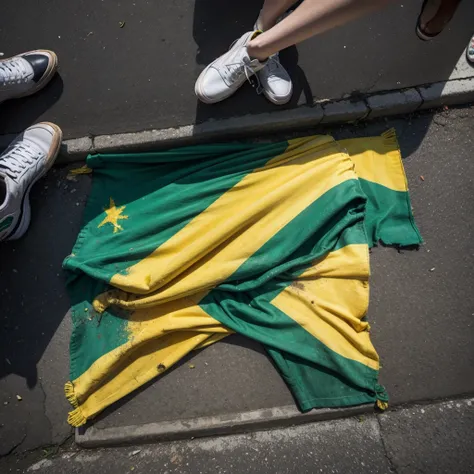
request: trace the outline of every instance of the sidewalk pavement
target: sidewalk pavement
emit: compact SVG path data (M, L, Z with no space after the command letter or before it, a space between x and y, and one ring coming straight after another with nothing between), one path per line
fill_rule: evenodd
M332 132L337 138L378 134L392 126L396 128L404 157L415 217L426 243L417 251L402 251L381 247L372 251L371 303L368 318L371 323L374 343L382 359L381 382L386 385L393 407L408 403L474 394L474 344L473 319L474 253L470 236L474 221L473 179L474 173L473 149L474 107L465 107L395 119L329 129L316 128L305 133ZM67 168L57 167L34 188L32 194L33 220L28 234L20 241L3 243L0 249L1 310L0 319L0 455L23 452L40 447L64 442L72 433L65 419L70 406L64 397L63 384L68 378L68 348L70 332L69 302L64 290L61 261L69 254L80 227L82 211L90 185L90 176L79 176L75 182L67 179ZM192 355L193 371L186 360L164 376L106 410L95 422L96 433L133 431L133 427L151 423L159 425L205 417L216 417L232 425L235 415L257 410L264 412L295 405L291 395L260 346L236 335Z
M414 406L380 415L363 416L270 431L214 438L206 438L170 443L88 451L79 451L73 447L59 450L56 454L32 453L24 458L0 460L0 468L3 473L19 472L57 474L67 473L86 474L131 473L136 474L155 473L178 474L199 473L312 473L391 473L401 474L424 473L430 474L445 473L467 474L474 472L474 452L472 448L472 440L474 436L474 399L461 399L440 403Z
M261 5L258 0L240 0L233 8L221 0L176 0L172 2L91 0L68 3L58 0L43 2L17 1L2 4L2 22L0 30L1 51L6 57L29 49L48 48L56 51L60 61L60 73L43 92L27 99L2 104L0 135L16 133L40 119L56 122L63 128L66 139L85 137L84 142L73 143L85 153L94 143L89 138L104 135L167 129L169 134L152 136L152 142L177 134L188 138L214 130L214 137L227 135L235 128L241 127L242 134L267 122L273 127L279 124L317 123L326 112L330 120L337 119L345 111L345 120L360 118L373 110L375 115L386 112L387 100L393 100L394 110L399 112L411 111L424 104L433 105L443 91L450 94L467 93L474 98L474 69L464 60L465 48L473 32L474 2L464 1L446 31L432 42L422 42L415 36L415 26L422 0L398 1L388 8L283 52L282 58L295 82L295 94L290 104L280 109L257 96L248 83L233 98L212 106L199 103L194 95L194 83L200 72L208 63L224 52L237 37L252 27ZM413 93L392 97L378 96L370 103L364 98L377 91L401 90L431 83L438 84L426 89L410 89ZM334 107L321 107L316 104L331 99L349 99ZM96 141L99 149L121 142L104 137ZM232 117L240 119L227 122Z

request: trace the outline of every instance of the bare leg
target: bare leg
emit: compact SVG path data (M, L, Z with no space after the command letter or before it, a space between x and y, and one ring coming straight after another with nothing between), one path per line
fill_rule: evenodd
M271 28L276 24L278 18L294 4L296 3L296 0L265 0L264 4L261 11L257 21L257 25L262 31L266 31Z
M388 4L392 0L305 0L293 13L271 28L250 41L247 46L247 50L250 56L260 60L264 60L276 52L303 41L311 37L341 25ZM278 4L277 0L272 1Z

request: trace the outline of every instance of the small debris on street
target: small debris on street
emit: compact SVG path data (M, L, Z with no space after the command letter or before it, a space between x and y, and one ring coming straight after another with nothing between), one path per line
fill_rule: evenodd
M189 368L192 369L196 368L195 367L195 365L193 364L189 364Z
M425 181L425 179L423 175L420 175L420 179L421 181Z
M88 174L92 173L92 169L84 165L84 166L77 168L69 170L67 177L68 176L73 176L83 174Z
M20 395L16 395L16 397L18 401L22 401L22 397Z
M130 456L134 456L140 453L141 451L141 449L137 449L139 450L132 451L130 454Z
M435 267L434 267L430 269L430 273L431 272L435 271Z
M119 23L119 27L122 28L125 26L125 22L124 21L120 21Z

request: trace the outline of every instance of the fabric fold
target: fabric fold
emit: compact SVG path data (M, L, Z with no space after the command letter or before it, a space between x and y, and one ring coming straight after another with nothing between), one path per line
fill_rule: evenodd
M370 340L369 325L366 319L369 297L369 248L381 240L387 244L406 246L422 243L413 219L405 174L394 130L377 137L336 141L330 136L312 136L271 144L222 144L188 147L165 152L153 153L88 156L87 165L93 172L93 185L84 216L84 224L71 255L64 262L72 304L71 381L66 384L66 396L74 407L68 422L79 427L103 409L164 372L191 351L203 348L235 332L262 343L293 393L301 410L379 402L384 407L388 399L378 380L379 358Z

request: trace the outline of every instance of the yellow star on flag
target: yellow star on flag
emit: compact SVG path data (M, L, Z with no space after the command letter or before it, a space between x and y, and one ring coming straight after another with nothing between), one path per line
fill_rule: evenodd
M121 215L126 206L116 207L114 200L110 196L110 203L108 209L104 209L106 216L103 220L98 226L99 228L108 223L112 224L114 229L113 232L115 233L119 231L119 230L123 230L122 226L117 221L122 220L128 219L128 215Z

